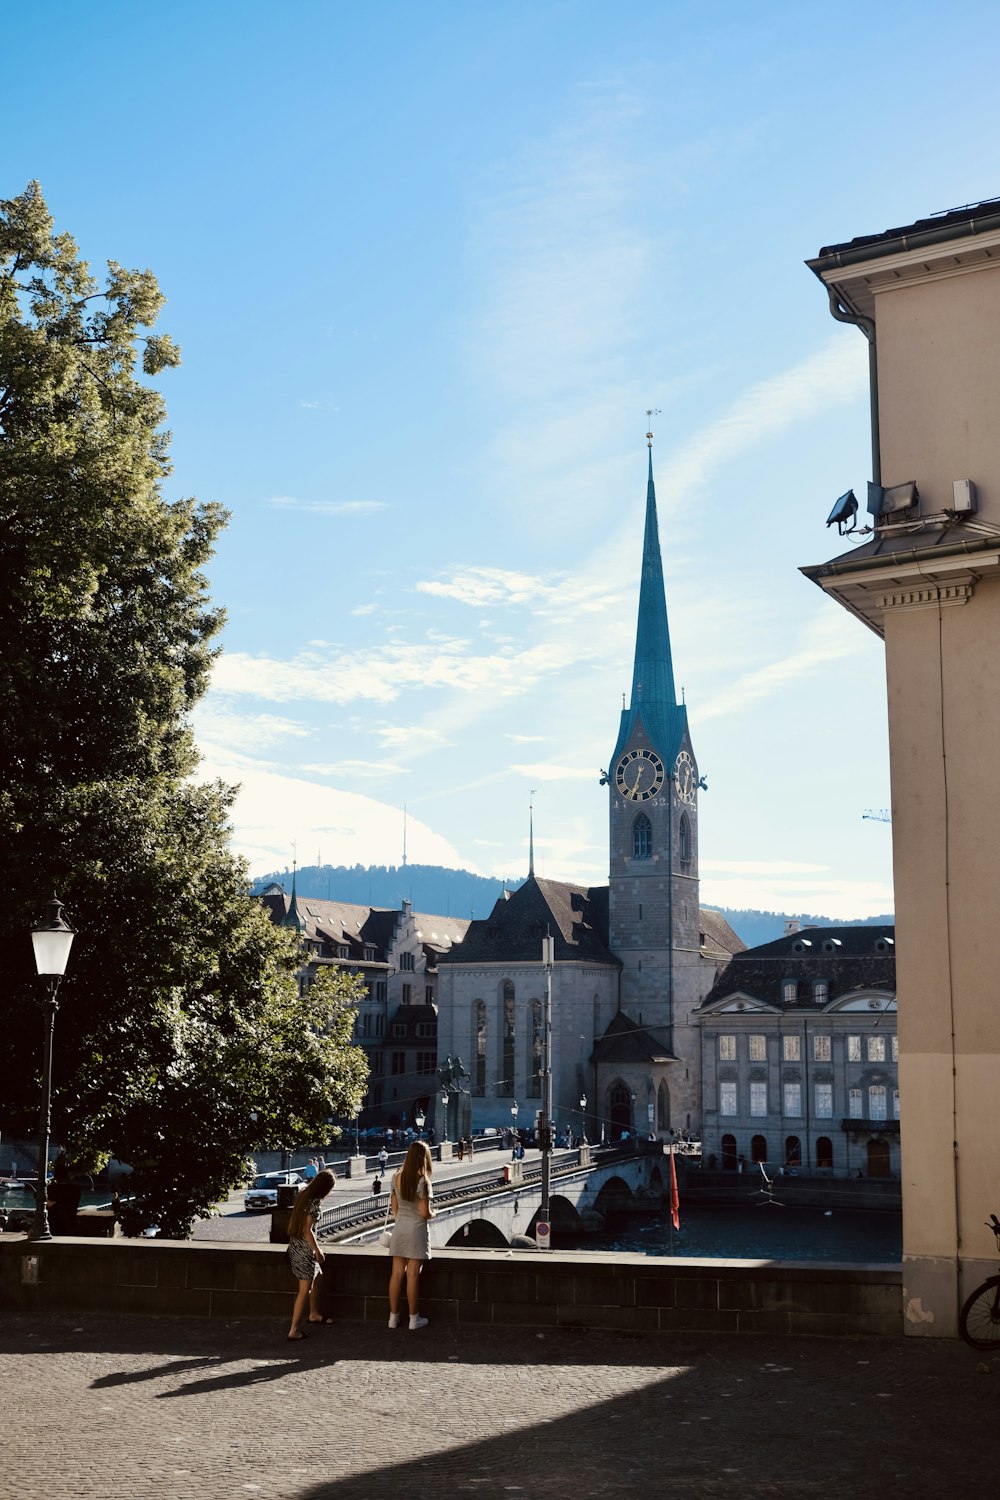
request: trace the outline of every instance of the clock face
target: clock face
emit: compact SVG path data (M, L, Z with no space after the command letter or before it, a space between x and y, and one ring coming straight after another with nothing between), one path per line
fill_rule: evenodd
M623 797L639 802L652 798L662 787L665 775L663 763L655 753L646 749L636 749L626 753L619 762L615 774L615 781L618 791Z
M688 751L681 751L675 764L674 775L679 799L686 803L694 803L697 790L697 775L693 760Z

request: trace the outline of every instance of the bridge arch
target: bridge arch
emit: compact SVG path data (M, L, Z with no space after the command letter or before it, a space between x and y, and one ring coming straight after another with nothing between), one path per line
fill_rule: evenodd
M447 1248L508 1248L509 1242L503 1232L486 1217L478 1216L469 1220L455 1232L447 1242Z
M610 1178L604 1183L593 1204L594 1209L606 1218L611 1214L629 1212L635 1208L635 1196L629 1184L621 1177L616 1175Z

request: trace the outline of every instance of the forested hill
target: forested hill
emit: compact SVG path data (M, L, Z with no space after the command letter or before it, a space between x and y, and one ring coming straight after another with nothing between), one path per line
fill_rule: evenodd
M398 909L404 899L408 899L415 910L430 913L485 919L505 887L513 889L522 883L524 876L510 877L504 882L465 871L430 865L408 864L404 866L305 866L297 871L297 890L300 896L343 901L356 904ZM750 909L718 908L746 945L752 947L782 937L786 920L794 915L805 925L885 925L894 922L891 914L852 920L809 914L788 914ZM291 891L292 872L286 869L258 878L252 888L258 893L274 881Z

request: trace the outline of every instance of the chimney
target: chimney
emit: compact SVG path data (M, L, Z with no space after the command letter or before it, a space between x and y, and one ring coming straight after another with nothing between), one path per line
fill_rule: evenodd
M784 933L785 937L799 933L802 929L802 924L800 918L786 918L784 925Z

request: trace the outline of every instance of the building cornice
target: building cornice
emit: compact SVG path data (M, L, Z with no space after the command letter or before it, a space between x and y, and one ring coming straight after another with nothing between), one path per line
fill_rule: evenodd
M1000 576L1000 546L994 537L979 544L966 542L912 549L855 559L850 554L820 565L805 567L799 570L882 638L885 634L884 616L888 610L950 607L967 604L982 578Z

